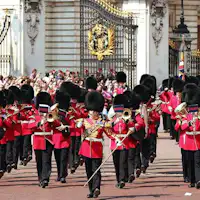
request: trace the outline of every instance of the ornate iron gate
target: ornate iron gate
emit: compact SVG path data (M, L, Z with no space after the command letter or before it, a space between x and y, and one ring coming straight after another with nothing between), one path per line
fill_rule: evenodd
M0 30L0 74L3 75L8 75L10 74L11 62L11 37L10 20L10 16L6 14L4 22L3 21L2 26Z
M136 79L136 62L137 44L136 39L137 21L132 13L124 12L118 9L114 6L107 2L103 0L80 0L81 5L80 6L80 72L83 77L86 70L90 75L95 74L100 71L106 76L112 71L118 72L119 71L124 71L127 75L128 79L128 83L130 87L134 86Z

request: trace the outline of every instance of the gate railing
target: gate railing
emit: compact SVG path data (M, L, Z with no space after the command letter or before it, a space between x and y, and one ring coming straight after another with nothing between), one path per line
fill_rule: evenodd
M137 17L134 16L133 13L127 12L122 11L106 1L102 0L80 0L81 5L80 6L80 72L83 77L86 70L88 74L94 74L100 70L104 76L107 76L111 70L116 72L120 71L124 71L127 75L128 83L130 87L133 87L136 81L136 69L137 59L136 61L137 45L136 33L137 25ZM114 37L112 44L112 48L113 52L109 55L105 55L103 59L98 59L96 55L91 53L91 49L96 51L94 53L100 52L104 52L106 46L110 42L108 38L107 30L109 31L111 30ZM106 31L101 34L98 32L98 39L97 34L93 34L92 31L96 25L103 25L103 27ZM105 42L100 46L96 46L101 44L97 41L101 41L102 36L104 36L102 41ZM102 31L99 27L98 31ZM88 33L90 35L88 38ZM90 49L88 48L90 44ZM91 38L91 40L87 39Z
M198 49L197 51L193 51L191 55L191 68L190 70L191 74L189 75L195 76L200 75L200 52Z
M169 41L169 77L176 76L178 73L179 57L179 53L177 49L175 48L175 44L171 41Z
M11 30L10 26L11 24L10 20L10 16L6 15L4 20L3 25L0 31L0 75L6 76L10 74L11 62Z

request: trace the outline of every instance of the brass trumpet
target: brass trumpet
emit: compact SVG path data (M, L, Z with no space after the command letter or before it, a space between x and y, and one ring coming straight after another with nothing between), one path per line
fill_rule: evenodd
M187 109L185 108L187 108L187 104L184 102L182 103L176 107L174 111L175 113L179 113L179 115L183 115L188 113Z
M47 114L47 122L53 123L51 122L54 122L57 118L58 120L58 104L54 104L51 108L51 112Z
M131 119L132 115L132 111L131 110L126 108L126 110L125 108L122 116L122 118L126 121L127 121Z

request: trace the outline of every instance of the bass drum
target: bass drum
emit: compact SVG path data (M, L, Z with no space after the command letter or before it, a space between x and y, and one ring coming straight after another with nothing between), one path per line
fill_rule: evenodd
M146 133L145 134L145 129L144 128L140 130L132 134L131 133L131 137L133 137L133 139L134 139L141 142L144 140Z

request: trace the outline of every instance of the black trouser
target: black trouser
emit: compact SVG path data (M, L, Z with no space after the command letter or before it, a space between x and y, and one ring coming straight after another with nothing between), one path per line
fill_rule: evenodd
M196 182L199 182L200 180L200 150L199 150L195 152L195 172Z
M70 168L74 168L77 167L78 164L80 160L79 151L81 143L81 136L71 136L71 142L70 157Z
M145 168L149 167L149 163L150 151L150 140L151 139L147 138L143 140L142 143L142 166L146 167Z
M13 156L13 151L14 141L8 141L6 145L6 165L12 165L14 163Z
M64 148L60 149L54 149L54 153L57 166L57 172L59 180L61 178L66 178L67 174L68 176L67 170L68 172L68 160L69 152L69 148Z
M118 183L121 182L121 181L126 182L127 177L127 173L128 157L128 150L124 149L122 150L116 150L113 154L113 160L115 168L116 178Z
M163 112L162 114L163 120L163 129L167 131L167 129L168 131L170 127L169 122L169 114Z
M174 128L176 123L176 120L171 119L170 122L170 135L172 138L176 138L176 132Z
M195 175L195 151L187 151L188 153L188 169L190 181L191 183L195 183L196 182Z
M53 145L47 141L46 142L46 150L35 150L36 161L37 167L38 178L40 182L45 181L49 181L49 180L51 173L51 161L52 155Z
M188 168L189 170L188 163L188 151L187 151L183 149L181 149L182 161L183 175L184 179L189 178L190 178L189 175Z
M0 172L3 172L1 171L5 172L6 170L6 144L0 144Z
M150 141L150 157L152 155L156 155L157 143L157 138L155 134L150 134L149 143Z
M132 175L134 175L135 167L135 158L136 148L132 148L128 150L128 173L129 177Z
M173 138L177 139L176 140L176 142L179 142L179 131L177 132L174 127L175 127L176 121L177 120L171 120L172 122L171 121L172 125L172 128L171 126L172 130Z
M26 159L30 156L32 156L32 148L31 139L32 135L26 135L24 136L23 149L23 159Z
M140 157L141 149L141 145L138 143L136 147L135 156L135 168L137 169L141 169L141 155Z
M19 157L22 162L23 158L23 144L24 140L23 136L16 136L15 139L13 149L13 159L16 166L18 163L18 159Z
M102 158L91 158L85 157L85 166L87 177L88 180L98 168L101 164L102 162ZM100 191L101 179L101 171L99 170L91 180L88 184L90 193L93 193L95 189L99 189Z

